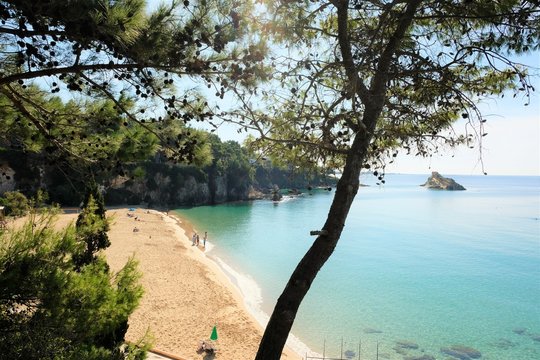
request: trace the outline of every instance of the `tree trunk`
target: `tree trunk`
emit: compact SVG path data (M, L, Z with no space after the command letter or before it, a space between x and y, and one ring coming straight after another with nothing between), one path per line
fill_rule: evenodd
M342 176L337 184L333 201L325 224L322 230L326 231L319 235L311 247L299 263L289 280L282 294L279 298L266 328L255 360L279 360L299 307L303 299L320 269L332 254L341 235L345 222L348 213L359 187L359 177L362 164L371 138L365 132L356 136L348 156Z
M404 11L396 17L397 25L379 59L377 69L372 79L370 89L366 88L359 78L354 64L347 27L348 21L348 0L336 1L332 3L336 6L338 22L338 40L351 91L353 96L358 95L365 106L360 128L348 153L342 176L338 182L332 204L322 233L317 238L297 266L277 302L264 333L255 360L279 360L299 307L317 274L333 252L341 235L350 208L359 188L359 178L362 165L365 159L372 136L384 105L387 87L388 71L393 56L410 25L421 0L409 0Z

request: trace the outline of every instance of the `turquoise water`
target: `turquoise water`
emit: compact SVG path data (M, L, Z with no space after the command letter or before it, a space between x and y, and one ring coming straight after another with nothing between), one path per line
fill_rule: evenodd
M482 353L482 359L503 360L527 360L540 359L540 320L540 177L452 176L468 190L461 192L431 191L418 186L425 181L427 175L387 175L387 185L362 187L351 209L344 232L334 254L318 275L299 312L292 332L311 349L327 356L339 356L342 338L345 350L358 351L360 341L362 359L374 359L378 342L380 359L402 359L430 354L437 359L456 359L441 352L441 348L459 345L475 348ZM209 206L177 210L200 231L207 231L214 248L208 255L231 266L237 278L246 278L255 281L257 289L245 289L245 295L251 305L270 313L290 274L313 240L308 231L321 228L327 215L333 192L319 191L298 198L288 199L276 205L269 201ZM417 349L396 346L396 342L405 340L417 344ZM371 183L373 178L367 176L362 182Z

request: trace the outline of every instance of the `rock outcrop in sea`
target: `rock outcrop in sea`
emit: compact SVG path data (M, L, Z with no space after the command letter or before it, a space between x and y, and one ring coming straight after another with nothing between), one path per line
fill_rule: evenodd
M453 179L444 177L434 170L431 175L423 186L430 189L451 190L467 190L463 186L454 181Z

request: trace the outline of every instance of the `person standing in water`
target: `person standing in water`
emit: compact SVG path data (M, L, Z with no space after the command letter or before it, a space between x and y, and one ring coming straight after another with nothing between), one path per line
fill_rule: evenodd
M203 239L203 248L207 247L206 246L207 236L208 238L207 233L206 231L205 231Z

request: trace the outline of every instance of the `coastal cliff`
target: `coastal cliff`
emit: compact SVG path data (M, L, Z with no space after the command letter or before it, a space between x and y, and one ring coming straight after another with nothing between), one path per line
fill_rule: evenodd
M463 186L454 181L453 179L444 177L437 172L433 170L432 174L422 186L426 187L430 189L447 190L467 190Z
M179 165L168 163L157 156L149 161L128 163L123 165L121 174L113 172L93 177L102 190L107 205L116 206L125 204L158 207L194 206L244 200L271 198L276 189L295 189L311 186L331 186L324 175L315 175L276 168L268 163L260 164L237 160L226 162L226 157L222 155L209 166ZM56 167L45 164L40 154L29 154L12 151L0 151L0 197L7 191L19 191L29 197L36 193L38 188L47 191L50 201L67 206L78 206L85 188L84 177L67 167L61 171Z
M151 162L124 165L125 174L107 178L95 178L102 189L107 205L113 206L125 204L155 206L159 207L182 206L194 206L206 204L216 204L230 201L247 200L251 198L253 191L252 180L240 170L236 176L231 176L226 172L219 173L208 169L187 165L174 165ZM32 156L27 155L16 157L10 157L4 152L0 158L0 196L9 191L19 191L28 196L32 196L39 188L48 192L51 201L67 206L76 206L80 204L81 193L85 188L83 180L74 173L69 180L54 167L44 165Z

